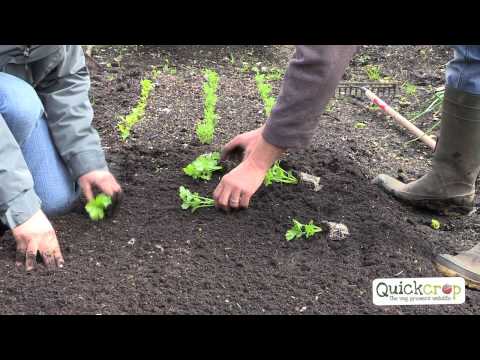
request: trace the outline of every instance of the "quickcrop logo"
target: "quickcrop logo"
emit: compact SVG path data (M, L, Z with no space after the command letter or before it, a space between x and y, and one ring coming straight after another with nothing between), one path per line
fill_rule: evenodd
M377 279L373 281L373 303L376 305L420 305L451 304L461 304L465 302L465 282L463 278L457 277L440 277L438 278L401 278Z

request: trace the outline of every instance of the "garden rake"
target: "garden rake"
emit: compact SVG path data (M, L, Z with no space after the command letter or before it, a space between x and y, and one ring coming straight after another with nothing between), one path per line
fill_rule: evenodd
M360 83L346 82L344 83L340 83L336 90L336 96L348 96L359 97L365 95L372 103L377 105L382 111L389 115L399 124L405 128L433 150L435 150L436 142L434 139L421 130L382 100L379 96L395 96L397 89L397 83L371 83L366 82Z

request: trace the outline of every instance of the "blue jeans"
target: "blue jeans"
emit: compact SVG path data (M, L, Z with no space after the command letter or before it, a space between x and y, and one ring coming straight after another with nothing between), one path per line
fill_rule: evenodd
M47 124L43 105L35 91L28 83L14 76L0 72L0 112L20 147L24 158L33 178L35 190L42 202L42 210L49 216L59 215L68 212L79 195L78 187L68 171L55 146Z
M454 50L454 59L448 63L446 71L446 87L453 87L459 90L474 94L480 94L480 46L476 45L457 45L452 47Z

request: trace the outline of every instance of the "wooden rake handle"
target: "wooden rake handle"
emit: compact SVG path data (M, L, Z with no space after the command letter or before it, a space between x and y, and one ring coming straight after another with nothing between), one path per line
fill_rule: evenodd
M399 124L405 128L423 142L429 147L433 150L435 150L436 142L433 138L428 135L418 128L412 123L392 108L376 95L372 92L366 88L363 88L365 94L371 101L382 109L385 113L389 115Z

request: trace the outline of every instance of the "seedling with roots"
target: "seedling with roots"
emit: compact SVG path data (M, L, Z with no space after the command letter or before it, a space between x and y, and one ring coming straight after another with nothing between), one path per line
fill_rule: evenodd
M264 182L265 186L269 186L274 182L278 183L291 184L298 184L298 179L293 175L291 170L287 171L280 167L280 161L276 161L272 167L268 171L265 177Z
M91 220L96 221L103 220L105 216L105 212L108 207L112 205L112 198L104 193L98 195L86 204L85 209L90 216Z
M192 213L196 211L197 209L205 207L214 207L214 200L206 197L201 197L197 192L193 193L188 189L183 186L180 186L179 191L179 195L182 201L181 209L186 210L190 208Z
M293 218L293 226L286 232L285 237L288 242L294 239L297 239L303 236L308 239L317 233L323 231L322 228L314 224L312 219L308 224L303 224Z
M217 165L221 155L217 152L207 154L201 155L194 160L193 162L186 166L183 170L186 175L190 176L194 179L202 179L207 181L211 179L213 171L221 170L223 166Z

